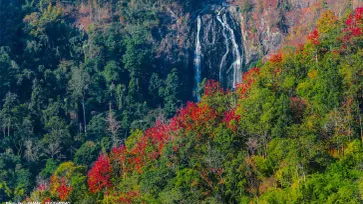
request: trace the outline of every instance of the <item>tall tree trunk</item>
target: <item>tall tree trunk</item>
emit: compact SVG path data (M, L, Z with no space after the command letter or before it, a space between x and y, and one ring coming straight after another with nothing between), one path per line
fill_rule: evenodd
M85 104L85 100L83 96L82 100L82 104L83 114L83 118L84 132L87 133L87 128L86 117Z

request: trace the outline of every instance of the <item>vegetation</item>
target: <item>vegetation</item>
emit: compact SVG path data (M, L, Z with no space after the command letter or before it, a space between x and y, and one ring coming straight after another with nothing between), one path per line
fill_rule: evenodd
M150 1L136 3L132 1L69 1L65 2L48 0L0 0L0 67L1 71L0 80L0 121L2 133L0 140L0 201L21 201L32 191L34 187L47 182L60 163L72 160L78 165L89 166L97 157L100 151L106 151L121 144L132 129L144 130L154 125L156 118L170 118L189 96L180 94L187 92L188 86L183 90L180 85L180 70L162 67L158 68L158 63L154 61L155 49L152 45L155 30L160 24L161 15L156 15L160 6ZM61 190L65 196L70 189L63 184L69 180L53 180L63 182Z
M243 75L243 82L233 91L223 89L218 82L211 80L206 82L202 99L199 103L187 102L184 108L179 108L188 97L182 95L184 78L178 69L158 69L154 61L153 30L160 24L156 7L140 7L154 4L147 1L120 1L116 9L122 16L113 15L114 20L106 26L101 26L102 19L87 28L87 32L75 28L61 5L48 0L30 1L13 1L9 4L0 0L1 15L14 17L0 19L1 34L0 63L1 75L0 92L1 106L0 117L2 132L0 151L0 201L71 201L77 203L301 203L363 203L363 175L362 171L363 151L363 8L358 8L340 20L330 11L323 14L316 29L307 37L308 43L295 47L288 47L273 56L265 64L260 63ZM70 1L77 6L83 1Z
M308 43L294 49L287 49L275 55L260 68L254 68L244 75L244 79L235 92L223 91L218 82L210 81L206 84L202 100L199 104L189 103L169 121L158 121L155 126L143 132L136 130L129 136L124 145L112 149L109 153L103 152L89 171L87 180L89 190L82 191L84 197L90 200L108 203L160 202L169 203L182 202L195 203L203 201L215 203L228 202L296 203L311 202L362 202L361 174L362 150L362 76L363 72L362 43L362 13L363 9L358 9L341 22L328 17L331 13L324 14L319 23L324 26L312 32L308 37ZM63 199L51 193L41 198ZM79 194L81 190L73 190L70 194ZM40 194L36 190L31 196ZM333 26L326 27L329 22Z

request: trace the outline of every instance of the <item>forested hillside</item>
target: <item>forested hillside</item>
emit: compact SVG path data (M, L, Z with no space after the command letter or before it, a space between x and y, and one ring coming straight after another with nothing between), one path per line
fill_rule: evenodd
M139 4L126 1L106 1L98 2L34 0L0 0L0 7L0 102L1 106L0 117L1 131L0 144L0 202L12 200L22 200L40 183L47 180L61 162L72 160L81 165L89 165L96 160L101 149L105 150L121 145L132 129L144 130L154 125L156 118L170 118L185 100L191 99L190 87L182 84L188 82L182 72L171 66L159 66L154 57L156 53L152 35L157 32L161 17L157 12L157 8L141 8ZM89 24L81 29L78 22ZM106 4L110 5L104 8L100 6Z
M45 0L0 0L0 123L1 127L0 146L0 202L13 201L67 201L77 203L363 203L363 8L355 6L357 2L337 4L333 1L307 3L291 1L227 1L163 0L107 0L89 1L75 0L67 1ZM241 51L244 71L241 82L232 91L216 80L206 79L200 84L195 84L193 64L197 19L213 28L213 11L218 17L228 2L235 7L225 19L219 19L224 29L236 31L241 25ZM304 16L298 5L322 14L312 26L304 25L311 20L287 23L286 16ZM204 67L202 77L219 75ZM279 41L272 45L275 33L285 30ZM201 42L208 43L209 36L201 29ZM195 95L201 96L200 102L187 102L196 100ZM233 21L233 15L237 16L242 22ZM283 44L289 45L273 54ZM283 43L282 36L288 36ZM207 12L199 17L201 11Z
M363 8L358 8L351 14L340 20L331 12L325 12L319 20L317 29L310 33L306 44L295 47L287 47L280 53L273 55L270 60L260 67L256 67L244 74L243 81L235 91L224 91L216 81L207 81L201 103L189 103L170 120L158 119L155 125L145 131L134 130L123 145L115 147L110 151L104 148L96 161L91 165L97 145L90 141L76 153L75 162L64 162L56 168L50 179L50 183L42 183L30 196L29 200L70 200L75 202L134 203L197 203L201 202L212 203L325 203L361 203L363 198L362 148L363 132L362 119L363 57Z

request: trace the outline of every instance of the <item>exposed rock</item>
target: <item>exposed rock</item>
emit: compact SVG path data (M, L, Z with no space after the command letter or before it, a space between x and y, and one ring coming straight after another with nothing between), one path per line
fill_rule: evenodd
M241 69L245 70L254 65L257 60L266 59L272 54L278 52L284 44L297 45L304 42L307 34L314 29L315 23L321 13L329 9L334 11L340 18L346 11L363 5L363 0L328 0L324 1L318 0L214 0L202 2L196 6L187 8L183 1L176 1L162 4L158 11L160 26L155 29L152 41L155 49L154 66L158 66L166 74L173 68L178 68L184 83L185 90L190 93L196 85L193 66L197 23L196 19L199 14L203 25L201 32L202 55L201 72L201 78L217 79L226 87L232 88L240 80L235 77L236 72L232 65L236 60L236 52L230 39L226 43L225 30L217 18L218 12L224 9L223 14L234 33L235 38L241 57ZM98 11L97 15L90 16L93 10L83 4L74 15L78 26L86 29L88 25L95 21L107 23L107 13L115 10L106 6Z

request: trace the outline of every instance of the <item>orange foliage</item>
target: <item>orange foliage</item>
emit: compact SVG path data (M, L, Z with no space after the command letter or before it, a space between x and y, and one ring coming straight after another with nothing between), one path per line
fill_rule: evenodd
M311 79L317 78L316 77L318 72L316 71L318 70L312 70L312 71L308 73L308 77Z
M136 198L140 197L140 192L138 191L130 191L128 192L124 195L120 197L118 201L121 203L125 203L129 204L133 203L132 200Z
M241 84L237 85L236 93L241 97L239 98L245 98L248 91L252 86L253 84L257 79L260 73L260 69L258 68L252 68L247 72L243 74L243 79Z
M326 33L333 29L337 28L339 20L338 19L338 18L333 11L329 10L325 12L321 15L321 16L318 21L318 31L321 33Z
M61 200L61 201L65 201L68 197L69 193L72 191L72 187L68 186L66 183L65 179L63 177L61 180L61 185L57 188L57 192L59 197Z
M277 63L282 62L283 58L282 53L277 53L279 54L273 54L270 58L270 62L275 63Z
M68 183L65 177L58 178L57 176L51 176L50 180L50 184L53 188L57 194L59 198L63 201L67 200L68 197L72 190L72 188Z

